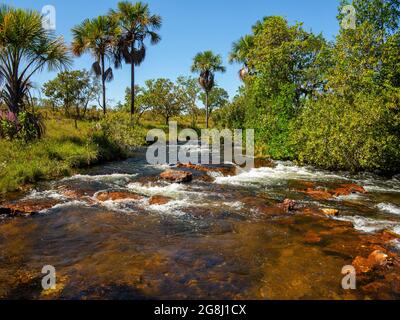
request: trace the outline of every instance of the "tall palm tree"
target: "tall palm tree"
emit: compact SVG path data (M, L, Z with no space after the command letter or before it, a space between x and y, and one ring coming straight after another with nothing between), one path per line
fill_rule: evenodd
M91 52L95 59L95 61L92 66L92 69L96 76L101 78L102 86L102 95L103 113L106 114L106 82L109 82L113 80L113 69L109 66L106 70L106 59L109 64L112 61L117 69L120 65L119 60L115 58L115 50L119 33L118 21L108 16L100 16L91 20L87 19L77 26L72 29L73 36L72 49L73 53L77 56L80 56L86 52Z
M193 60L193 64L190 71L195 72L200 74L199 79L199 83L205 92L206 99L206 128L210 127L209 126L209 95L215 84L215 72L220 72L225 73L226 69L222 64L222 58L220 55L216 55L211 51L206 51L197 54Z
M35 11L11 8L7 6L0 6L0 81L4 83L4 87L1 91L1 97L12 113L17 114L25 108L29 99L29 91L31 87L31 77L36 73L41 71L46 67L50 70L61 70L70 66L72 61L67 47L62 37L55 37L53 33L43 28L42 23L43 18L41 14Z
M148 5L141 2L133 3L126 1L118 2L118 9L109 11L111 16L117 18L122 32L118 47L118 56L121 61L124 60L126 63L131 65L131 115L132 120L135 112L135 66L139 66L144 61L146 54L145 40L149 38L152 45L157 44L161 39L160 35L155 32L160 29L162 24L162 18L158 15L151 15Z
M248 58L251 49L254 45L254 36L250 35L246 35L240 39L232 45L232 50L229 57L229 63L240 63L244 66L239 70L239 76L242 82L249 72L248 62Z

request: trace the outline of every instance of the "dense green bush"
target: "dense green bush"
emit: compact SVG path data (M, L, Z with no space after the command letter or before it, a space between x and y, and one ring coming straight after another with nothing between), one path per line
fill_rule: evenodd
M309 102L296 122L296 130L292 131L293 145L297 152L298 158L301 163L308 163L331 169L345 169L354 171L365 170L378 170L384 172L394 172L400 169L400 122L398 111L392 110L388 107L388 100L382 96L375 96L359 93L354 96L354 101L351 105L343 99L331 94L316 101Z

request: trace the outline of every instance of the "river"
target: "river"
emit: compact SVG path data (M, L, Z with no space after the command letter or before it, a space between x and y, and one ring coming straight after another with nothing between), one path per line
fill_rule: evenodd
M226 176L219 172L195 173L192 183L179 184L163 181L157 178L168 166L152 166L147 163L142 149L133 157L125 161L110 163L86 170L78 175L38 185L35 189L21 196L17 201L53 201L54 205L30 217L0 217L0 298L21 299L308 299L399 299L399 292L387 275L396 276L397 270L394 266L360 277L356 290L344 290L341 285L343 266L350 265L357 256L368 257L374 246L382 246L393 255L399 254L400 240L394 238L381 243L382 231L400 234L400 179L396 177L387 179L369 174L352 175L342 172L328 172L306 167L300 167L288 162L280 162L246 171L237 170L236 175ZM324 199L317 199L300 190L312 186L316 191L351 183L363 186L367 193L356 193ZM57 289L47 293L41 288L42 268L45 264L56 268ZM141 199L96 201L99 192L111 190L139 194ZM295 200L297 209L286 213L278 208L284 199ZM338 209L341 215L335 217L313 214L322 208ZM171 198L167 204L150 205L149 198L157 195ZM370 283L376 283L377 278L382 285L371 289Z

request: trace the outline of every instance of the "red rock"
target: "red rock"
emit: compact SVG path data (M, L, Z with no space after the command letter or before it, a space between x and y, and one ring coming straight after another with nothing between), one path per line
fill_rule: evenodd
M367 191L361 186L354 184L343 184L338 187L338 188L331 190L325 190L327 191L315 189L313 187L309 187L305 190L299 190L297 191L305 193L308 195L317 200L328 200L334 197L342 196L346 196L351 194L354 193L367 193Z
M129 192L101 192L96 195L96 199L102 202L112 200L112 201L125 200L139 200L143 199L143 197L137 194Z
M387 261L388 255L382 251L378 250L375 250L369 255L368 260L374 267L379 266L383 266L387 264L388 260Z
M161 196L157 195L159 196L154 196L150 198L149 203L151 205L164 205L168 203L173 200L172 198Z
M43 210L49 209L59 203L59 201L52 199L33 199L31 200L21 200L17 202L10 203L4 204L0 207L0 214L4 214L12 216L25 215L32 215L37 213Z
M332 216L338 216L339 214L339 210L335 209L321 209L322 212L327 215Z
M308 243L312 244L313 243L318 243L322 240L321 238L316 232L312 231L308 231L305 237L305 242Z
M219 172L225 176L232 176L236 174L236 167L232 166L225 165L216 167L216 166L195 165L190 163L186 164L179 163L177 166L179 168L183 168L204 172Z
M282 204L278 205L281 207L287 212L291 212L291 211L295 210L296 202L294 200L286 199L285 199Z
M314 199L319 200L328 200L332 198L332 196L329 192L321 190L315 190L311 188L309 188L305 191L300 191L305 193Z
M364 194L368 192L363 188L363 187L356 184L343 184L338 188L336 189L331 191L331 195L332 194L337 197L340 196L344 196L349 195L353 193L360 193Z
M371 271L375 268L386 265L388 261L387 258L388 256L383 252L379 250L375 250L375 251L371 253L367 259L359 256L355 258L352 264L355 268L357 272L358 273L366 273Z
M362 257L358 256L353 260L352 264L356 270L357 273L365 273L370 272L372 268L368 260Z
M164 172L159 176L163 179L178 183L188 182L192 181L193 176L192 173L184 171L170 170L168 170Z
M257 168L261 168L265 167L272 168L276 166L272 159L266 158L255 158L254 161L254 167Z

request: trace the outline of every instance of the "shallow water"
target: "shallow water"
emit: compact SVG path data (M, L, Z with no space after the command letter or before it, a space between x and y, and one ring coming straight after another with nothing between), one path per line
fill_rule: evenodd
M360 289L349 291L341 289L342 267L350 264L357 255L366 256L371 252L363 245L375 233L388 229L400 234L400 182L399 178L385 179L369 174L353 176L348 174L319 171L312 168L298 167L290 163L278 162L275 167L264 167L226 177L216 173L209 173L216 181L196 179L190 184L174 184L160 181L156 178L168 166L151 166L146 163L143 152L139 152L134 158L97 167L75 176L43 185L26 195L25 199L55 199L60 203L31 217L8 218L3 216L0 222L0 298L21 298L36 299L56 298L63 299L325 299L399 298L396 292L389 290L377 293L367 293ZM323 201L313 199L297 189L306 182L313 182L320 187L328 187L343 183L357 183L367 190L368 194L354 194ZM334 208L340 210L341 216L336 218L299 214L274 214L274 207L286 198L295 199L301 208ZM143 200L94 202L97 193L109 190L130 191L143 195ZM41 270L44 265L55 266L57 274L57 290L48 295L41 289ZM174 200L164 205L149 205L149 197L155 195L169 196ZM306 240L310 232L318 234L320 241ZM397 250L398 242L394 241L392 250ZM73 194L62 191L73 190Z

